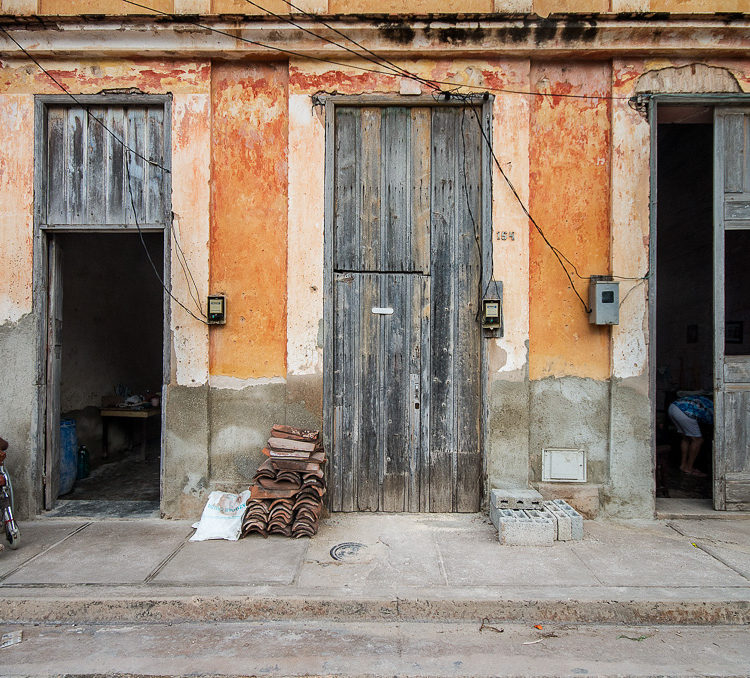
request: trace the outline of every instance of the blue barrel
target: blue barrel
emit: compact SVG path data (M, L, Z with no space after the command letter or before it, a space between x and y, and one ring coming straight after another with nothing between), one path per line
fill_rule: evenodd
M76 427L76 423L74 419L64 419L60 421L60 457L59 464L60 472L59 495L64 495L72 491L74 486L77 474L77 453L78 447Z

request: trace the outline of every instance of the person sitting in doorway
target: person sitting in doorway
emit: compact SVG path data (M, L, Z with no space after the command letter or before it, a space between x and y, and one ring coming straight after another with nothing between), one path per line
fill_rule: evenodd
M680 469L684 474L696 477L705 478L706 474L693 467L702 447L703 437L700 425L713 426L714 409L712 400L708 397L703 395L686 395L671 403L668 409L668 414L681 436L681 462Z

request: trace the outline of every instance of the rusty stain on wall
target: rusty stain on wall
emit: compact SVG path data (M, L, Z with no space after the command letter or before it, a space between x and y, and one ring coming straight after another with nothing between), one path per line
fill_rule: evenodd
M609 151L609 101L605 99L577 99L553 96L534 98L532 103L530 145L530 211L550 241L574 263L582 276L609 273L609 206L610 184ZM584 308L576 297L557 259L533 228L530 233L530 378L535 379L552 376L574 376L606 379L609 375L609 334L606 328L590 325ZM610 94L610 69L608 64L568 63L564 65L557 63L537 63L532 66L531 83L536 90L560 93ZM578 290L586 300L589 287L571 271Z
M243 64L223 63L214 65L212 76L213 127L212 131L211 286L212 292L226 294L228 298L228 316L226 326L212 328L210 342L211 374L232 376L240 379L285 376L286 368L287 176L288 117L287 64Z

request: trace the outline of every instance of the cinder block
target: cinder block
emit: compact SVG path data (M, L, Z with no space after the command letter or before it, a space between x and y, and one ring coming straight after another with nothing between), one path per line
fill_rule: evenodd
M491 490L490 504L496 508L515 509L530 509L541 510L543 507L543 497L538 491L531 489L517 489L495 488Z
M550 501L544 501L544 508L555 518L557 525L557 539L561 541L575 540L579 540L583 538L583 518L577 511L563 500L558 499Z
M556 522L553 516L545 510L526 510L496 509L498 520L498 538L501 544L523 546L552 546L555 540L556 530Z

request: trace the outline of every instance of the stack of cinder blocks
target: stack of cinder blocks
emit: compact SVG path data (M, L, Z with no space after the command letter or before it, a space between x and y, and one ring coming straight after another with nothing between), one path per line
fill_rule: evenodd
M583 518L577 511L563 500L544 501L540 493L534 490L508 489L493 489L491 493L490 510L490 518L498 530L498 537L501 544L510 545L539 546L552 546L555 540L564 541L581 539L583 535Z

